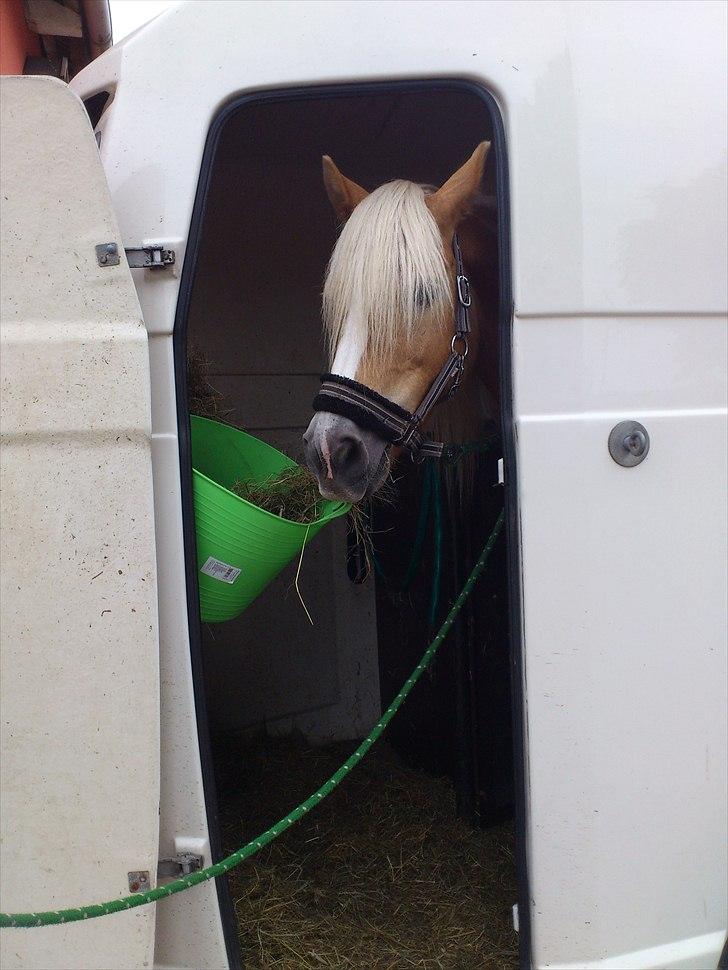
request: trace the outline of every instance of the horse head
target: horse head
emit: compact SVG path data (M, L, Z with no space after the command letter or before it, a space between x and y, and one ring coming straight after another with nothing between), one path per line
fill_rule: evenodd
M401 180L384 184L370 193L342 174L328 155L323 158L324 183L331 203L343 227L328 265L323 292L323 316L332 373L372 390L410 413L417 409L452 352L454 307L458 296L453 237L478 193L490 143L482 142L467 161L438 190ZM398 451L380 432L345 415L318 410L304 435L306 459L324 497L356 502L377 492L389 475L390 457Z

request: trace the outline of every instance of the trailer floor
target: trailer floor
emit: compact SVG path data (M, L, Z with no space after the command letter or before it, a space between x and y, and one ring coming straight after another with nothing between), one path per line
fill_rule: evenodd
M504 970L517 967L517 938L512 928L511 909L517 898L512 823L479 832L455 817L454 796L449 781L406 768L386 745L379 743L323 805L229 875L246 970L318 970L322 968L484 970ZM223 847L227 853L265 829L318 787L351 752L353 745L313 748L295 740L244 740L226 735L215 743Z

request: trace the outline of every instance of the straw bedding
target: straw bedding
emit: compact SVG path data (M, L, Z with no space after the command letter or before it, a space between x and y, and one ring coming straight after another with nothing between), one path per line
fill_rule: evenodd
M453 793L449 782L406 768L384 744L376 746L366 759L318 809L229 876L246 970L319 970L323 968L501 970L517 966L517 941L511 925L511 908L516 899L512 825L477 832L455 817ZM349 744L315 749L293 740L238 741L229 736L216 746L224 849L230 850L266 828L315 789L351 751Z

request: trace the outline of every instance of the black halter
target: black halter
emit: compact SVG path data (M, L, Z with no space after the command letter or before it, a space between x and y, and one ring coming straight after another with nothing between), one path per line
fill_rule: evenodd
M431 441L420 429L420 425L438 401L451 398L460 385L468 352L468 336L470 332L469 309L471 302L470 286L464 270L458 238L454 233L453 247L456 269L456 304L451 351L446 362L416 410L411 413L365 385L340 375L324 374L321 379L321 388L313 402L314 412L324 411L337 414L350 419L360 426L373 431L392 444L409 450L413 457L443 457L444 443Z

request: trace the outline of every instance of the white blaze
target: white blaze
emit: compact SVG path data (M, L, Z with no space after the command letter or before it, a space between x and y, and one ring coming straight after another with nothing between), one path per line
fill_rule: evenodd
M360 321L361 312L359 303L355 303L349 310L343 326L332 366L332 373L351 379L355 379L359 364L365 350L366 332Z
M354 380L365 348L366 334L359 324L360 312L359 305L355 304L349 311L344 323L331 367L331 373ZM329 441L329 433L339 419L337 415L326 412L318 412L313 418L311 428L315 421L317 432L320 436L320 452L325 464L327 480L334 480Z

